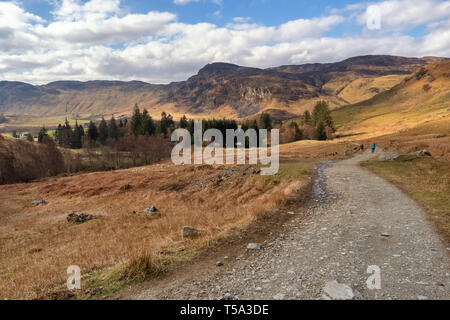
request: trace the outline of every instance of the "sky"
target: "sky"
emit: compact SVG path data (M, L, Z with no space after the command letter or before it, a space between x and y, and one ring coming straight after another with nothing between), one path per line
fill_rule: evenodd
M370 54L386 54L413 57L431 56L450 57L450 1L427 0L347 1L307 0L82 0L22 0L0 1L0 80L28 82L34 84L43 84L59 80L120 80L125 81L138 80L154 83L164 83L186 80L206 64L214 62L227 62L245 66L264 68L289 64L336 62L354 56Z

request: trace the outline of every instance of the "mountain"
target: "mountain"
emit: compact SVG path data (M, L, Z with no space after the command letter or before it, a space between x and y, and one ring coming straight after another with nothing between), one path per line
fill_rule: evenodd
M187 114L194 117L204 117L209 116L242 118L252 116L264 110L270 110L274 114L292 116L312 107L318 99L326 99L333 108L368 99L391 87L418 68L445 59L432 57L412 58L378 55L354 57L335 63L295 65L264 69L252 68L225 63L214 63L206 66L188 80L164 85L155 85L138 81L125 82L117 81L90 81L86 82L68 81L59 81L37 86L19 82L0 81L0 112L9 115L32 115L42 117L73 115L95 116L115 114L129 114L135 103L148 109L151 114L157 116L162 111L170 112L175 115Z
M368 132L389 133L403 130L424 123L436 121L450 121L450 60L425 65L420 68L393 87L366 100L337 109L332 113L340 132L347 134L360 134Z

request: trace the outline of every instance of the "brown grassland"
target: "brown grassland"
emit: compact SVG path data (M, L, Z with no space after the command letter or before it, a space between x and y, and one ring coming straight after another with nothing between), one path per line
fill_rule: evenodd
M338 144L330 142L308 142L282 146L282 162L279 173L274 176L263 176L256 174L254 166L175 166L169 160L149 166L113 171L82 174L65 177L54 177L31 183L0 186L0 215L2 222L0 229L0 298L20 298L33 299L47 297L53 292L63 289L67 277L66 270L69 265L79 265L83 271L84 288L104 286L106 293L115 291L132 282L163 272L173 265L192 259L199 248L203 248L232 230L249 224L262 214L270 211L284 202L288 196L300 190L307 192L311 184L315 161L345 156L351 148L345 143ZM65 219L69 212L84 212L94 214L97 218L82 224L70 224ZM194 226L203 232L194 240L181 240L180 231L184 225ZM147 217L142 210L153 204L162 212L159 217ZM49 203L42 206L33 206L31 202L43 198ZM321 156L316 159L309 159L313 154ZM328 155L327 150L336 150Z
M364 166L397 185L420 203L443 234L450 238L450 184L450 149L449 86L450 62L427 66L425 76L412 75L394 87L363 102L336 110L333 114L341 138L326 142L300 141L280 146L280 172L273 176L260 176L253 166L217 166L197 165L175 166L168 160L152 165L128 169L52 177L28 183L0 186L0 298L22 298L26 299L53 298L52 293L64 291L68 265L77 265L82 268L83 286L78 298L88 298L86 290L102 286L104 295L121 290L124 286L162 273L181 263L194 259L202 249L208 247L237 228L249 225L263 215L284 204L290 195L300 192L309 192L317 162L351 156L359 143L370 144L374 142L386 151L405 153L428 148L433 157L416 159L405 157L392 161L368 161ZM373 94L366 91L375 85L383 90L399 79L394 76L377 79L356 81L341 93L349 99L356 94L367 97ZM95 219L82 224L67 223L66 217L69 212L94 214ZM180 229L187 225L201 230L200 236L190 240L181 240ZM152 205L160 209L160 216L147 217L142 210ZM32 201L46 199L47 205L33 206ZM33 160L27 159L28 166L33 166ZM44 177L37 174L36 179Z

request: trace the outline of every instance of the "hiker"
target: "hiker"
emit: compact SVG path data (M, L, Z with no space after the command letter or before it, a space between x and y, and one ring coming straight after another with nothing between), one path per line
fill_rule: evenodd
M363 152L364 150L364 144L361 144L360 147L360 151Z
M374 144L371 145L372 153L374 153L376 149L376 145Z

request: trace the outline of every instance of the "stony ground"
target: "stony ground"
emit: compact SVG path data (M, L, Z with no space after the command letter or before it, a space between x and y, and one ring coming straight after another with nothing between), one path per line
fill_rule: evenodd
M200 277L187 281L174 281L164 288L146 289L133 295L132 299L221 299L225 297L231 299L317 299L345 297L360 299L450 299L450 248L446 248L418 205L396 187L359 167L358 163L371 157L369 152L351 159L323 165L319 168L319 177L314 187L316 198L307 211L291 212L296 217L289 222L288 231L269 243L263 243L262 250L249 250L232 261L226 257L218 257L224 265ZM367 280L372 275L367 272L370 265L380 267L381 289L368 289Z

